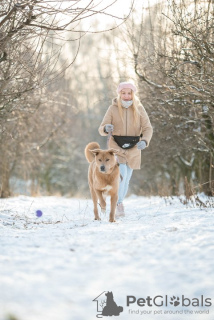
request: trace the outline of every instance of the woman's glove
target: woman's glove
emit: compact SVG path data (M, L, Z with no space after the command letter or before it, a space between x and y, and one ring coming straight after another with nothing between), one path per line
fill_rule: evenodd
M142 141L139 141L136 145L138 149L142 150L146 148L147 144L144 140L140 140Z
M107 133L109 133L113 131L114 127L112 124L106 124L104 128L104 131Z

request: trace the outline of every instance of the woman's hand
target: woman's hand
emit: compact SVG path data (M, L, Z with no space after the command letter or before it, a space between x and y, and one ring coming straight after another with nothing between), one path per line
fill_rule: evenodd
M146 148L147 144L144 140L140 140L142 141L139 141L136 145L138 149L142 150Z
M114 127L112 124L106 124L104 128L104 131L107 133L109 133L113 131Z

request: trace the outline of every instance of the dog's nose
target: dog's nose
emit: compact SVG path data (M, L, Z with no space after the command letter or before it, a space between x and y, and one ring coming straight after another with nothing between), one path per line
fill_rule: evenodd
M101 167L100 165L100 170L103 171L105 171L105 166L103 164Z

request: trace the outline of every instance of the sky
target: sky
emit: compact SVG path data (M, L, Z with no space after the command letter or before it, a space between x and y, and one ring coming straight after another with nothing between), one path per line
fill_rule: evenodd
M97 8L104 8L108 5L112 3L112 4L109 8L105 10L105 12L114 16L114 17L103 14L96 16L93 17L84 21L83 24L89 31L93 31L93 24L95 20L100 22L98 27L96 24L96 28L101 29L107 27L119 25L121 22L122 24L122 18L127 17L130 12L131 7L133 6L133 8L139 12L142 12L143 8L145 10L149 7L161 1L162 0L125 0L127 1L121 0L110 0L112 1L106 0L104 0L100 2L100 6Z

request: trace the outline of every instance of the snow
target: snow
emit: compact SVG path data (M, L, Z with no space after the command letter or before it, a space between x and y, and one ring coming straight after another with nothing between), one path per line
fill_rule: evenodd
M41 197L35 198L23 196L0 200L0 266L1 270L0 287L0 320L6 320L11 314L19 320L89 320L96 319L97 312L95 298L104 291L112 291L117 305L123 307L123 311L117 318L122 319L159 319L179 320L187 319L214 320L213 304L211 307L153 306L139 307L136 303L126 307L126 297L133 294L137 299L162 295L175 296L201 299L201 294L206 298L214 298L213 274L214 268L213 256L214 250L213 208L201 208L183 205L178 198L140 197L133 195L125 199L126 217L118 219L116 223L108 223L108 214L101 215L102 221L93 221L93 207L91 199L84 199L53 197ZM40 210L44 213L41 218L36 217L36 210ZM109 210L109 199L107 198L107 213ZM140 312L148 313L144 317ZM176 315L168 313L177 311ZM201 314L194 313L199 310Z

